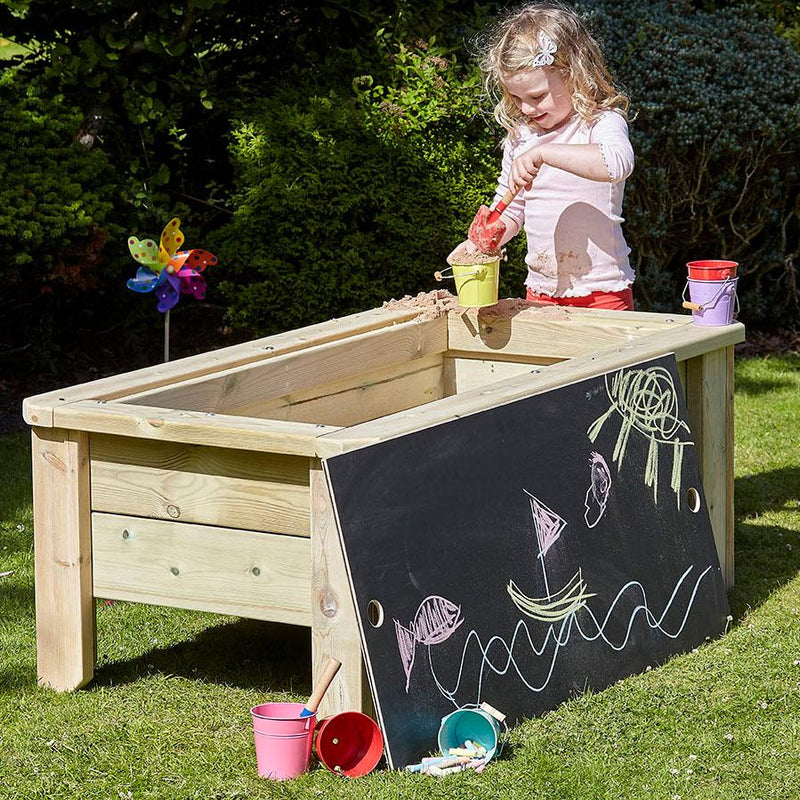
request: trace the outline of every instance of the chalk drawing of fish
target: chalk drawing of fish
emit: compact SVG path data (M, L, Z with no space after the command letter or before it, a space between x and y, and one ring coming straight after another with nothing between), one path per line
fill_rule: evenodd
M394 619L398 647L406 676L406 692L409 692L411 671L413 667L416 643L431 647L446 641L462 623L461 607L438 595L431 595L424 599L418 608L413 621L406 626Z

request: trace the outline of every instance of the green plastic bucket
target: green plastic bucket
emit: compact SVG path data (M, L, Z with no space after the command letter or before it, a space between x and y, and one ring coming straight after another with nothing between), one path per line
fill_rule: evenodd
M443 271L435 273L436 280L454 277L459 304L463 307L476 308L495 305L498 301L500 258L478 264L453 264Z

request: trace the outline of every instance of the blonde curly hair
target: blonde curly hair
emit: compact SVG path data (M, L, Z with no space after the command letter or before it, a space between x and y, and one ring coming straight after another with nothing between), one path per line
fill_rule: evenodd
M546 68L558 70L571 93L574 110L588 123L602 110L614 109L627 116L629 98L615 87L599 46L577 14L566 6L556 2L536 2L505 13L478 43L484 53L480 62L486 94L495 103L493 117L512 135L527 120L505 88L503 80L515 74L535 69L534 60L541 49L539 38L542 32L556 45L553 64Z

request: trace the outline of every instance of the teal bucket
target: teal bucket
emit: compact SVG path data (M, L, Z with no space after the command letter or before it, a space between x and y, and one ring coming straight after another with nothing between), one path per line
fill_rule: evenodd
M443 756L448 756L451 748L463 748L468 741L481 746L486 750L485 761L488 762L494 755L502 750L502 731L501 726L505 727L505 716L485 702L479 706L463 706L442 719L438 736L438 745Z

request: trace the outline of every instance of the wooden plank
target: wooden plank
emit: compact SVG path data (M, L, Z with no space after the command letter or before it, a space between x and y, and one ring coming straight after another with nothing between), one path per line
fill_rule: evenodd
M324 698L319 711L321 717L349 710L371 711L371 699L363 664L360 635L326 477L318 463L311 471L310 479L312 503L312 653L314 683L324 669L329 656L337 658L342 665L335 681Z
M502 353L506 356L540 357L554 360L571 358L615 345L621 345L660 331L669 331L691 325L691 317L606 311L552 307L533 307L511 316L500 317L485 313L449 314L448 319L448 349L488 355Z
M443 362L442 376L443 384L443 397L449 397L457 393L457 379L455 367L455 359L446 355Z
M91 436L91 490L93 510L218 526L306 536L310 535L310 495L308 485L308 458L97 434Z
M454 377L454 393L461 393L483 387L490 383L522 375L537 374L548 367L544 365L530 364L517 361L511 361L486 358L447 357L446 361L450 362L450 368Z
M96 433L105 433L151 440L159 440L292 455L316 456L320 452L327 454L335 444L318 446L316 442L320 434L337 429L331 426L258 419L198 412L162 409L111 402L89 400L72 403L54 410L56 425Z
M23 404L23 416L28 424L49 427L54 425L53 410L65 404L90 399L110 400L136 392L140 392L243 365L254 363L320 344L377 329L413 319L420 313L420 309L401 311L389 311L382 308L367 311L209 352L53 391L27 398Z
M432 354L442 353L447 347L447 326L444 317L423 322L412 321L330 342L263 362L223 371L212 376L177 383L163 389L127 396L124 401L141 405L219 413L238 413L237 409L246 408L275 397L285 396L403 362L416 360Z
M725 553L725 560L722 564L723 573L728 587L732 589L735 584L735 474L734 467L735 445L734 414L734 395L735 386L734 381L735 369L734 346L728 346L725 355L727 363L725 367L725 434L724 439L726 443L725 484L725 528L726 532Z
M340 442L350 449L354 442L372 443L388 439L529 396L601 373L607 372L672 352L679 361L713 350L732 345L744 339L744 326L737 324L717 327L683 326L654 333L649 336L555 364L539 374L530 374L504 380L388 417L323 435L321 439L329 443Z
M732 588L735 579L734 560L734 497L733 450L734 446L733 423L733 347L729 346L686 361L687 406L696 444L701 475L719 559L727 587Z
M443 358L440 353L400 363L390 367L359 374L340 381L272 399L234 410L237 415L302 422L317 422L343 427L377 418L442 398L444 394L443 373Z
M92 595L92 556L90 530L88 437L83 433L67 430L34 428L32 432L34 541L35 545L35 586L37 669L39 684L61 691L73 690L87 684L93 677L96 639L94 602Z
M92 518L92 536L95 559L94 590L95 596L212 612L308 626L311 621L309 598L310 588L311 548L309 540L303 538L109 514L93 513Z

